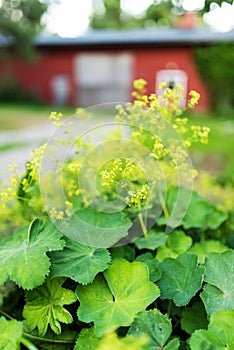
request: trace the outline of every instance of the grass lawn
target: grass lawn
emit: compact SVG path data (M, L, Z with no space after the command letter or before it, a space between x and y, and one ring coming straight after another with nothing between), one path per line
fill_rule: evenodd
M53 110L60 112L62 112L66 117L74 113L74 109L70 108L64 108L39 105L27 104L4 104L0 103L0 130L8 130L24 128L43 123L43 122L48 120L48 117Z
M202 168L202 169L211 171L215 175L222 181L230 180L234 181L234 114L234 110L232 114L222 117L216 115L208 114L193 114L189 116L189 122L191 125L196 124L210 127L211 131L210 132L209 143L206 145L196 144L191 148L192 158L195 167Z

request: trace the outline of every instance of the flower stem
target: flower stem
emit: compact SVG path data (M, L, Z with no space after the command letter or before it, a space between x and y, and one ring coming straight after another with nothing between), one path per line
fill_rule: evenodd
M168 304L167 315L169 319L171 311L172 305L172 300L171 298Z
M27 349L32 350L38 350L38 348L34 345L27 339L23 337L20 338L20 343L22 343Z
M2 310L0 308L0 314L1 314L7 318L11 320L14 320L14 318Z
M159 193L159 197L160 203L162 207L164 214L165 219L166 219L168 220L170 216L169 213L169 212L164 199L162 196L162 194L160 190Z
M138 216L139 221L141 226L144 237L146 238L148 237L147 232L147 231L143 218L142 213L139 213Z

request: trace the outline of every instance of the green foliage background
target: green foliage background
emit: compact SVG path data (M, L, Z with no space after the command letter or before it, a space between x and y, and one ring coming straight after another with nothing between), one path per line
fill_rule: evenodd
M232 68L234 60L234 45L231 41L230 43L221 43L213 45L209 45L195 48L194 52L194 56L197 64L197 67L209 91L213 109L224 114L228 112L234 108L234 71Z

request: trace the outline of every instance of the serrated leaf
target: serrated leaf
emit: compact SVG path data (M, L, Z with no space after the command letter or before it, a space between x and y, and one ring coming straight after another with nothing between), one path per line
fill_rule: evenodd
M92 282L96 275L100 272L104 271L109 265L111 260L110 255L107 249L101 248L95 248L87 246L84 246L76 242L69 239L65 239L66 243L66 247L62 251L50 253L51 261L51 268L50 277L68 277L79 283L83 284L87 284Z
M190 203L188 208L184 207L183 200L180 204L179 211L177 208L178 214L181 210L181 213L186 213L181 223L185 229L194 228L199 228L203 230L208 228L212 229L216 229L228 218L228 214L218 209L215 205L210 202L206 200L193 190L192 194L188 189L171 186L167 192L166 203L169 212L170 214L175 206L179 207L177 202L179 190L180 192L181 190L185 199L185 205L187 202L187 198L191 198ZM164 225L168 223L168 220L161 216L158 222L160 225Z
M234 320L234 310L222 311L217 311L217 312L211 316L210 323L208 329L215 334L217 334L226 346L233 349L234 347L234 334L233 330Z
M228 247L224 245L219 241L215 240L210 240L206 241L201 241L194 244L189 250L190 252L195 253L198 255L198 260L199 264L203 264L205 259L206 255L211 252L223 252L229 249L228 248Z
M62 305L68 305L74 303L76 299L75 293L70 290L61 287L65 280L65 278L56 278L51 280L47 277L45 284L31 291L26 291L26 305L24 306L23 315L26 320L26 325L29 331L31 331L37 327L38 331L41 336L45 335L49 325L56 335L61 333L61 327L60 323L70 324L73 320L71 315Z
M200 349L205 350L224 350L228 349L226 347L222 345L222 343L217 335L207 330L196 330L192 335L189 341L190 347L191 350L196 350Z
M147 266L143 263L139 262L130 263L122 259L115 259L110 266L104 273L104 277L98 274L93 283L87 286L78 286L76 291L80 304L78 311L78 319L87 323L94 322L95 326L95 332L97 336L102 336L105 332L110 332L121 326L129 326L137 313L143 310L160 295L158 287L149 281L149 274Z
M137 247L139 249L145 249L154 250L158 248L160 246L165 245L167 239L167 235L163 232L158 232L154 230L150 230L147 234L147 236L138 238L134 243Z
M175 258L180 254L184 253L185 252L190 248L192 244L192 240L191 237L187 236L183 231L175 230L169 235L164 246L160 246L157 251L156 257L159 261L163 261L166 258Z
M139 255L136 259L136 261L140 261L145 263L148 267L149 271L149 275L150 281L154 282L160 279L161 277L161 271L158 266L159 265L159 261L155 258L154 258L152 254L148 252L148 253L143 254Z
M180 255L175 259L167 258L159 264L159 268L160 268L162 272L162 276L158 283L159 287L161 291L161 299L172 299L176 306L184 306L188 304L191 299L197 292L201 287L203 279L203 268L200 266L198 266L197 255L187 252Z
M229 217L227 213L220 210L211 203L207 201L195 192L193 192L190 204L185 216L183 217L182 225L185 229L194 228L207 229L205 228L216 229Z
M19 350L20 348L20 341L22 336L23 330L23 323L15 320L7 321L4 317L0 317L0 349L3 350Z
M202 349L223 350L230 349L234 349L234 334L233 330L234 318L234 310L227 311L218 311L211 315L210 323L207 330L199 330L194 332L191 337L189 341L192 350Z
M74 350L97 350L99 347L101 339L96 337L94 330L94 328L88 328L90 329L83 328L80 333L75 345Z
M67 223L62 221L61 225L62 229L64 224L64 231L69 238L80 243L84 245L101 248L108 248L113 246L120 240L128 235L128 229L132 226L132 222L122 211L110 213L103 211L98 212L90 207L88 208L83 208L80 210L74 211L76 215L73 215L70 219L69 224L69 228L66 227Z
M229 250L222 253L209 253L205 260L205 272L204 281L208 283L205 285L201 294L201 297L205 305L206 310L209 316L210 315L218 310L229 310L234 309L234 250Z
M148 337L148 343L144 349L158 350L163 349L167 349L163 346L169 346L170 342L168 342L171 335L172 329L171 323L167 316L162 314L159 310L155 309L148 311L144 311L138 314L134 321L129 330L129 334L133 335L137 337L144 335ZM180 343L178 339L173 339L173 350L175 350L179 348Z
M43 220L35 219L29 227L30 228L25 228L15 232L13 237L11 237L7 240L4 243L0 248L0 285L4 283L8 277L15 282L21 287L28 290L32 289L40 285L44 282L46 276L49 273L50 261L46 253L53 250L61 250L64 246L64 241L61 239L62 235L52 223L48 220L44 225Z
M197 302L192 305L192 307L188 307L184 308L182 312L181 323L181 328L189 334L192 334L195 330L200 329L204 329L207 327L208 323L206 312L204 306L205 305L201 302Z

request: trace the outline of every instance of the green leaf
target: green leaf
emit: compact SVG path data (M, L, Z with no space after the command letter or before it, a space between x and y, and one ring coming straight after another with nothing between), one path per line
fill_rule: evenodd
M48 276L50 265L50 261L46 253L55 250L61 250L64 246L64 241L61 239L62 235L50 221L43 222L43 220L35 219L29 227L28 230L25 228L15 232L13 237L9 237L0 248L0 285L4 284L4 283L8 277L22 287L29 290L41 285L44 281L47 274Z
M29 331L31 331L37 327L38 331L41 336L45 335L49 325L54 332L54 333L59 334L61 333L61 327L60 322L67 324L72 323L73 319L71 315L62 305L68 305L73 303L77 300L75 294L70 290L61 287L65 280L65 278L56 278L51 280L47 277L45 284L31 291L26 291L26 304L23 311L23 315L26 320L26 325Z
M88 208L84 208L78 211L74 211L76 215L72 216L69 222L69 231L66 226L66 235L71 239L80 243L84 245L102 248L108 248L114 245L120 240L128 235L128 229L132 226L132 222L122 211L118 212L108 213L103 211L98 212L90 207ZM68 223L64 222L65 226Z
M7 321L4 317L0 317L0 349L3 350L19 350L20 348L20 341L22 336L23 330L23 323L15 320Z
M147 236L145 237L141 237L139 238L135 241L134 242L138 249L145 249L154 250L158 248L160 246L165 245L166 239L167 239L167 235L163 232L158 232L154 230L150 230L147 234Z
M82 245L76 242L69 239L65 239L66 243L66 247L62 251L50 253L51 261L51 268L50 277L69 277L77 282L82 284L86 284L91 283L97 274L98 273L103 271L109 266L111 258L109 253L107 249L101 248L95 248Z
M233 330L234 320L234 310L222 311L217 311L217 312L211 316L210 323L208 329L209 330L215 334L217 334L224 344L225 344L227 348L232 349L234 348L234 334Z
M76 291L80 304L78 311L78 319L87 323L94 322L96 335L101 337L104 333L112 331L121 326L129 326L138 312L142 311L160 295L158 287L149 281L149 274L147 266L143 263L139 262L130 263L122 259L116 259L108 269L104 272L104 276L98 275L92 284L87 286L78 286Z
M134 260L135 256L135 249L129 245L125 245L116 247L110 249L110 254L111 252L112 259L118 259L122 258L127 260L130 262L132 262Z
M185 229L194 228L206 229L208 228L212 229L216 229L228 218L228 214L220 210L214 205L200 196L197 192L192 192L192 197L188 209L184 208L183 202L180 204L181 208L181 212L186 212L181 224ZM179 191L178 187L171 186L168 191L166 199L166 203L169 213L171 213L177 202L178 192ZM184 188L180 188L185 198L190 198L191 194L188 190ZM165 225L169 221L162 217L157 221L161 225Z
M149 271L149 275L150 281L154 282L160 279L161 277L161 270L158 268L159 262L156 258L154 258L152 254L148 252L148 253L143 254L139 255L136 259L136 261L140 261L145 263L148 267Z
M144 350L144 344L148 343L147 342L147 339L145 337L137 338L133 336L127 336L123 338L118 338L116 334L115 333L105 334L101 341L100 345L97 350L111 350L109 349L118 350Z
M97 338L94 331L94 328L88 328L90 329L83 328L80 333L75 346L74 350L96 350L99 348L100 344L100 338Z
M223 350L230 349L234 349L234 334L233 330L234 318L234 310L227 311L218 311L211 315L210 323L207 330L199 330L194 332L191 337L189 341L192 350L202 349Z
M226 346L223 346L223 345L218 336L207 330L196 330L192 335L189 341L190 347L191 350L196 350L200 349L205 350L227 350Z
M173 338L164 348L164 350L177 350L179 348L180 344L180 340L177 338Z
M165 245L164 246L160 246L157 251L156 258L161 261L168 257L175 258L180 254L185 252L190 248L192 244L192 240L191 237L187 236L183 231L175 230L168 237Z
M158 350L162 349L166 349L165 345L167 344L168 348L175 350L179 348L180 343L178 339L173 339L173 347L169 347L170 344L169 339L171 335L172 329L171 323L167 316L162 314L159 310L155 309L148 311L144 311L138 314L134 321L129 330L129 334L133 335L137 337L144 335L148 337L148 343L145 349Z
M205 259L206 255L211 252L223 252L229 249L228 248L228 247L224 245L219 241L215 240L210 240L206 241L201 241L194 244L189 250L190 252L195 253L198 255L198 260L199 264L203 264Z
M162 276L158 283L159 287L161 291L161 299L173 299L176 306L184 306L188 304L191 299L197 292L201 288L203 277L203 268L200 266L198 266L197 259L197 255L186 252L178 256L176 259L168 258L159 264L159 268L160 268L162 272Z
M195 192L193 192L190 204L185 216L183 219L182 224L185 229L194 228L207 229L205 228L216 229L229 217L227 213L220 210L211 203L207 201L200 196Z
M209 253L205 260L205 272L204 281L208 283L205 285L201 294L201 297L205 305L206 310L209 316L210 315L218 310L229 310L234 309L234 250L229 250L222 253Z
M142 345L148 341L143 337L139 339L133 336L127 336L123 338L118 338L115 333L110 333L105 335L101 339L96 337L94 327L89 329L82 329L76 343L74 350L107 350L111 349L118 350L139 350L143 349Z
M205 305L201 302L197 302L192 305L192 307L187 307L183 309L182 313L181 324L181 328L189 334L192 334L195 330L200 329L204 329L207 327L208 323L206 312L204 306Z

